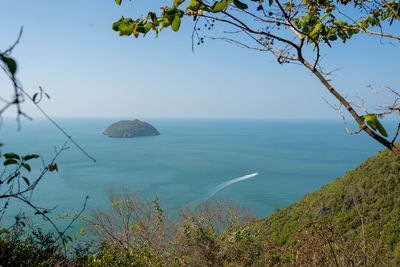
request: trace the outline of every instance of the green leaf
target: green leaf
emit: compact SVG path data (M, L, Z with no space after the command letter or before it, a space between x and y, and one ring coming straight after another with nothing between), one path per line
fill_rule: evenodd
M377 128L381 135L385 137L388 137L388 135L386 131L382 125L378 120L377 123Z
M156 14L157 13L151 12L149 12L148 15L152 20L154 26L160 25L159 24L158 20Z
M198 11L198 10L200 6L200 4L196 1L198 0L191 0L189 3L189 4L186 9L192 11Z
M172 22L171 27L173 31L177 32L179 29L180 28L181 20L179 16L175 16Z
M121 5L122 0L115 0L115 1L117 5Z
M33 102L35 102L36 98L38 94L39 93L35 93L32 98Z
M180 4L184 2L186 0L174 0L174 7L177 8Z
M7 180L7 184L8 184L17 176L13 176Z
M274 1L275 0L269 0L269 6L273 6L272 5Z
M128 36L132 34L135 24L136 23L130 23L124 22L119 25L120 36Z
M7 66L11 74L13 75L15 74L17 69L17 65L14 59L6 57L3 57L3 59Z
M10 153L5 153L4 156L6 159L18 159L18 160L20 159L19 155L16 154L12 152L8 152Z
M244 3L240 2L242 1L237 0L233 0L234 5L238 8L243 10L248 8L248 5Z
M23 163L22 166L27 170L30 172L31 170L31 168L29 164L25 163Z
M388 137L388 135L386 131L382 125L377 118L376 114L372 113L370 114L364 115L363 117L369 126L374 130L378 130L381 135L385 137Z
M18 164L18 162L14 159L8 159L2 164L5 166L13 164Z
M150 32L150 30L152 27L152 23L151 22L147 22L147 23L144 27L144 31L145 35L149 30Z
M375 125L376 115L374 114L366 114L368 115L364 115L363 117L369 126L374 130L376 130L376 123Z
M26 155L21 158L25 161L31 160L29 159L39 158L39 155L33 154L28 154L30 155Z
M23 176L24 177L22 177L25 182L27 185L28 187L30 185L30 181L27 179L29 178L27 178Z
M326 14L322 17L321 17L319 21L322 21L326 19L330 14L328 13Z
M231 0L223 0L219 2L215 2L211 8L210 11L214 13L217 13L223 11L229 4Z
M122 18L117 21L113 23L112 28L114 31L118 31L119 30L119 26L120 26L124 18L123 16Z

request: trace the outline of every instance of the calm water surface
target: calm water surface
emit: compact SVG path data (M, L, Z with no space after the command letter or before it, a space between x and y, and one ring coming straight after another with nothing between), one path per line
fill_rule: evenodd
M103 130L117 119L58 119L59 123L98 161L94 164L70 143L70 149L62 153L58 160L59 172L49 173L34 193L34 201L48 207L57 207L55 214L80 208L86 195L90 196L88 205L89 209L106 207L107 199L107 191L111 187L117 190L126 189L131 191L140 190L142 196L159 196L163 208L172 212L181 206L207 199L217 186L232 179L258 172L257 176L230 185L217 192L214 197L229 196L237 202L248 207L258 216L266 216L276 209L281 208L302 198L305 194L313 191L341 176L383 148L364 135L351 136L346 133L340 121L285 121L263 120L194 120L148 119L160 132L161 136L126 139L115 139L102 135ZM23 122L21 131L17 131L14 120L5 119L0 130L0 139L3 144L2 152L35 153L42 155L47 162L54 154L54 147L61 147L65 140L62 134L58 131L46 120L36 119L32 122ZM9 211L9 215L18 210L19 206L16 202ZM37 160L35 166L40 166L41 162Z

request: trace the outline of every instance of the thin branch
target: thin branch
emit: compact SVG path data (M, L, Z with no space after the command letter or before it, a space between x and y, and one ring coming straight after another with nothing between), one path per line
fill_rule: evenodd
M7 55L13 51L16 46L17 46L21 39L23 32L23 27L21 27L17 38L15 42L7 49L2 53L0 53L1 56Z
M230 38L222 37L216 37L206 36L204 37L213 40L222 40L232 44L241 48L243 48L255 50L265 52L269 51L270 50L256 47L252 47L241 42Z
M211 16L202 14L201 16L213 19L230 24L241 29L248 31L248 32L260 35L265 35L271 38L275 39L284 43L288 43L292 46L297 48L297 45L289 40L280 37L270 33L264 31L254 30L250 28L243 22L225 11L221 12L226 15L238 23L221 18Z
M400 124L399 122L396 133L392 141L391 142L393 145L398 136L400 128Z
M363 130L361 129L359 130L354 132L350 131L347 125L346 119L340 107L336 107L331 104L323 97L322 98L326 103L327 104L332 108L338 112L341 116L344 123L344 126L346 130L350 135L354 135L359 133Z
M343 28L348 29L358 30L365 33L373 35L377 35L378 36L390 38L400 40L400 36L388 34L381 32L377 32L371 31L367 29L362 27L352 26L348 26L344 25Z
M58 129L73 143L76 147L90 159L94 162L96 162L96 159L94 158L85 150L73 139L71 135L70 135L57 123L39 106L39 103L36 103L31 96L27 93L21 88L19 88L24 95L34 103L34 104L41 113Z

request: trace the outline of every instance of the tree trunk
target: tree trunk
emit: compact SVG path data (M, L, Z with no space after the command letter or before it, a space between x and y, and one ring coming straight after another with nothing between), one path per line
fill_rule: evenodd
M348 111L357 122L360 128L361 129L374 139L389 149L394 153L396 157L400 159L400 149L392 143L369 128L365 123L363 118L357 114L357 113L346 99L339 94L328 82L318 70L313 67L310 63L303 59L302 62L314 75L316 75L323 85L329 90L331 94L335 96L339 101Z

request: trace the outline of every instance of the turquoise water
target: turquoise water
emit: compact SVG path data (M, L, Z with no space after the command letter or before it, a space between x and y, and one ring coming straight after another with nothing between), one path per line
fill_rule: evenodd
M59 123L98 161L94 164L70 143L70 149L62 153L57 161L60 172L49 173L38 187L32 199L43 206L56 207L55 213L80 208L86 195L90 195L88 209L105 207L107 200L107 193L110 187L117 190L126 189L132 191L141 190L143 196L159 196L163 208L171 212L191 202L196 203L207 198L220 184L233 179L258 172L258 175L232 184L217 192L214 197L230 197L241 205L245 205L259 217L265 216L278 209L301 199L305 194L313 191L341 176L383 148L363 134L352 136L348 135L340 121L285 121L263 120L194 120L148 119L160 132L161 136L126 139L114 139L103 135L102 131L117 119L58 119ZM34 153L41 154L48 162L54 153L54 146L61 147L65 140L62 134L46 120L35 119L33 122L23 121L21 131L17 131L14 120L4 120L0 132L0 139L3 144L2 152ZM17 211L20 206L16 203L9 208L8 215ZM40 167L41 162L36 160L36 168Z

